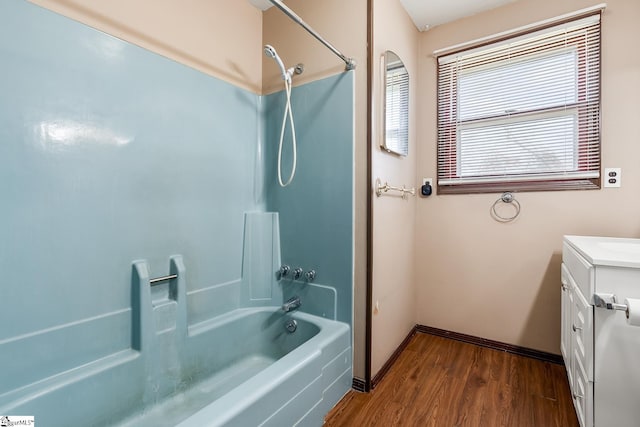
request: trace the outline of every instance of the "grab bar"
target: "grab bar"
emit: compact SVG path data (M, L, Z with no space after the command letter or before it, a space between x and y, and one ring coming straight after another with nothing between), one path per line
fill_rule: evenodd
M153 286L158 284L161 282L167 281L170 280L175 279L179 276L176 274L171 274L173 275L169 275L155 278L149 280L150 286Z
M380 197L384 193L391 191L397 191L402 193L402 198L406 198L407 193L415 196L415 188L407 188L403 185L402 187L391 186L386 181L383 185L378 177L376 180L376 189L375 191L377 196Z

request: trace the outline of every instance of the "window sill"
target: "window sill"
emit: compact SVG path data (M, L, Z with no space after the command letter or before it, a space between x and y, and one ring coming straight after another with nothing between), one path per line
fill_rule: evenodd
M445 195L448 194L471 194L513 192L527 192L550 191L581 190L596 190L601 188L600 179L596 178L593 179L567 180L543 181L515 182L503 182L491 183L469 184L443 185L437 185L437 194Z

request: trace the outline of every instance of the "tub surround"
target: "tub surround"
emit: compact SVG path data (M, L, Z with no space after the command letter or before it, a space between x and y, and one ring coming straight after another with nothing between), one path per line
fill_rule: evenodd
M271 286L256 284L259 272L275 271L280 262L279 252L278 217L276 213L252 213L246 215L242 289L250 288L239 293L250 297L240 302L244 307L197 322L189 320L187 287L188 273L181 255L170 256L168 274L177 277L151 286L149 263L144 260L133 261L131 272L131 309L122 314L130 319L122 325L131 327L117 331L129 341L121 350L91 354L91 347L84 349L84 363L73 366L65 353L56 352L60 347L50 344L59 334L67 332L66 341L73 342L77 327L70 325L3 342L0 362L8 374L0 391L0 413L31 414L53 426L66 426L69 418L80 419L88 425L142 426L159 423L186 426L280 425L298 422L321 426L324 416L350 388L352 379L351 334L348 324L301 312L285 313L278 307L283 295L280 284L273 278ZM48 357L68 365L45 364L34 371L43 348L55 350ZM295 318L298 326L294 333L285 332L285 321ZM97 319L83 326L88 336L103 319ZM258 259L254 256L258 250L273 254ZM334 308L336 304L334 292L328 306ZM266 273L265 282L276 275ZM62 409L66 417L59 417Z
M107 353L129 342L118 333L124 311L130 308L130 267L132 260L147 259L153 277L167 274L169 255L182 254L190 275L188 295L200 291L199 296L188 297L192 303L217 288L224 300L217 314L240 307L245 212L265 212L264 197L256 190L264 186L257 134L262 120L258 96L26 2L9 0L0 2L0 45L4 77L0 83L0 195L2 199L0 265L3 271L2 300L0 342L69 324L79 328L83 321L114 319L115 325L104 325L99 343L88 330L83 345L104 348ZM70 344L69 357L84 353ZM221 190L221 183L232 183L234 191ZM68 340L61 337L50 345ZM22 315L28 305L30 316Z
M337 297L336 319L351 324L352 310L353 256L353 186L353 135L354 107L350 100L354 90L354 72L348 72L294 88L291 99L298 142L296 175L292 183L285 189L273 184L266 189L267 210L279 212L280 218L282 245L282 260L292 268L315 269L317 275L311 286L306 286L304 281L294 282L284 288L286 293L306 293L312 298L304 298L315 302L331 297L322 288L314 285L328 285L335 289ZM285 102L283 91L265 97L265 141L277 141L280 134ZM276 182L278 145L269 143L266 147L266 182ZM289 176L292 158L290 129L286 128L283 146L282 172L284 176Z
M216 349L227 346L213 327L250 310L275 310L295 290L302 298L301 319L318 323L321 331L309 340L315 350L293 350L255 376L267 380L264 373L291 355L316 386L282 392L312 405L301 415L270 400L272 410L273 422L311 417L315 425L351 384L351 311L353 282L352 255L352 185L347 185L334 212L331 200L323 196L323 216L304 219L296 206L269 196L269 140L265 140L266 114L261 97L23 1L7 0L0 3L0 48L6 77L0 82L0 195L5 203L0 215L0 267L3 273L0 343L0 412L34 414L49 425L63 425L70 415L94 426L128 422L124 416L169 400L199 381L218 381L192 365L198 341L208 336ZM331 116L336 103L353 104L353 79L351 73L304 85L307 95L327 100L327 105L301 103L298 126L305 135L300 147L314 140L318 128L333 127L332 139L353 150L353 117ZM316 246L305 244L304 267L320 272L314 284L278 282L274 274L281 262L281 254L295 253L300 243L279 239L283 227L309 227L316 233L335 229L348 237L335 242L346 256L333 271L323 251L333 251L326 238ZM334 166L331 151L313 157L315 175L300 174L302 182L312 182ZM268 386L289 381L271 369L268 382L249 385L258 397ZM178 272L178 278L149 289L147 279ZM228 391L256 373L234 378ZM286 224L277 212L281 207L293 224ZM304 313L345 321L333 322ZM224 417L209 422L224 424Z

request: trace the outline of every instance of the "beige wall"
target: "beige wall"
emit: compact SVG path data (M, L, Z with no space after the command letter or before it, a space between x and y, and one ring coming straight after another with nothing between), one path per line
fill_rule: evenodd
M355 71L355 270L354 319L354 377L364 378L366 267L366 194L370 187L366 179L367 156L366 152L367 124L367 0L327 0L321 1L289 0L285 3L312 27L346 56L355 58L358 65ZM287 66L302 62L306 68L303 75L294 78L294 84L299 84L344 71L344 62L295 24L281 12L274 7L264 13L263 28L263 44L273 44ZM268 93L281 90L282 84L277 66L265 57L263 65L264 69L263 92Z
M561 237L565 234L574 234L640 237L640 146L637 127L640 114L640 56L635 45L640 38L640 2L636 0L609 0L603 19L602 70L602 153L603 167L622 167L622 188L582 191L517 193L522 208L521 216L511 224L499 224L491 219L488 211L499 194L436 196L417 204L415 253L418 258L416 273L418 323L555 353L559 353ZM418 176L434 176L436 172L436 65L431 53L435 50L590 6L598 2L584 0L521 0L503 7L435 28L420 35L420 115Z
M152 2L145 0L30 0L33 2L120 38L257 93L262 93L262 13L245 0L156 0Z
M373 84L374 125L372 163L374 181L378 176L383 182L388 181L391 185L413 187L419 190L416 177L417 141L417 90L419 77L418 68L418 49L419 33L398 0L374 0L374 51ZM373 286L372 347L372 377L376 374L411 330L416 323L413 244L415 231L415 218L416 204L423 202L416 197L410 197L405 200L399 197L385 195L373 198ZM380 148L383 136L382 119L383 80L381 58L386 50L394 51L403 61L409 73L410 79L409 156L403 157L388 153Z

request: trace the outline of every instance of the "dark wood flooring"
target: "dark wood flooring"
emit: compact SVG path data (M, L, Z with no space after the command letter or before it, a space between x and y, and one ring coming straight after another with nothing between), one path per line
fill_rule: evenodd
M417 333L376 388L370 393L359 393L351 390L326 417L325 426L331 427L344 426L428 426L447 427L451 426L568 427L578 426L570 394L569 386L563 366L427 334Z

